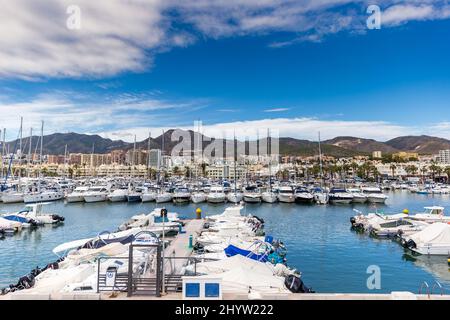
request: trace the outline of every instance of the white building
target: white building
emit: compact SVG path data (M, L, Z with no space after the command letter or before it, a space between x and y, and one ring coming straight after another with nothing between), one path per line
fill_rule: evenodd
M450 150L440 150L439 152L438 161L439 163L444 164L450 164Z
M151 151L150 149L149 162L149 166L156 169L160 168L160 167L162 163L162 154L160 149L152 149Z

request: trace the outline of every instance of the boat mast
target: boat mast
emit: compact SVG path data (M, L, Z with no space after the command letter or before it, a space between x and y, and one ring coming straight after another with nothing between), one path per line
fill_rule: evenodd
M271 154L271 141L270 134L270 130L268 127L267 132L267 151L269 158L269 188L270 192L272 192L271 175L271 159L272 161Z
M39 175L38 188L38 192L40 192L41 183L42 175L43 156L43 136L44 126L44 122L42 119L41 124L41 129L40 148L40 154L39 158L40 162L39 167Z
M323 167L322 160L321 143L321 139L320 132L319 130L318 137L319 155L319 161L320 171L320 175L321 187L323 187Z
M65 145L64 158L64 167L65 177L66 179L68 175L67 170L67 144Z
M28 178L30 178L30 173L31 159L32 141L33 128L30 128L30 132L29 145L28 153L27 170L28 171L27 174Z
M237 199L237 174L236 176L237 169L236 171L237 163L237 144L235 130L234 132L234 141L233 139L234 146L233 144L234 150L234 187L235 199Z
M19 180L19 187L20 185L21 172L22 158L23 151L22 148L23 130L23 117L21 117L20 120L20 128L19 145L20 152L19 155L19 170L18 174Z
M4 128L3 131L2 151L1 154L1 176L3 179L4 171L4 164L5 148L6 132L6 128Z
M151 131L149 131L148 141L147 152L147 163L148 177L151 181L151 175L150 162L150 158L151 142Z

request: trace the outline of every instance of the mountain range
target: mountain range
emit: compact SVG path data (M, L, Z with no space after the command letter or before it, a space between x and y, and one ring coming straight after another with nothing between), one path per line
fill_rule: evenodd
M343 136L321 142L323 155L338 157L346 157L360 155L368 155L375 151L380 151L384 154L390 154L402 151L424 154L437 154L439 150L450 149L450 140L428 136L403 136L385 142L355 137ZM117 149L128 150L133 148L135 144L119 140L111 140L100 136L75 133L54 133L43 137L43 154L64 154L66 144L69 153L107 153ZM280 155L305 156L313 156L318 154L318 145L316 141L303 140L287 137L280 137L279 142ZM164 133L164 140L162 135L151 139L151 148L161 148L164 141L164 150L169 154L173 147L180 142L170 140L174 130L169 130ZM40 151L40 137L34 135L31 140L31 152ZM216 140L203 136L203 150L213 141L225 145L233 141ZM22 138L22 152L27 153L30 147L30 137ZM19 149L20 140L15 140L6 143L10 151ZM148 139L136 143L136 148L148 149ZM191 131L184 131L191 136L191 142L199 138L198 133ZM238 142L240 148L249 148L248 142ZM260 139L260 145L264 144L266 139Z

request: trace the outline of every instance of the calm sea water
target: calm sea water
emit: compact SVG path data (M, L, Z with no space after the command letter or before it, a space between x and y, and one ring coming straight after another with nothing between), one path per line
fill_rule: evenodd
M288 264L302 272L304 282L318 292L365 293L388 293L394 291L408 291L417 292L421 283L426 280L430 285L437 280L450 290L450 274L446 257L436 258L421 257L411 258L398 243L388 240L379 240L355 233L350 230L349 218L355 214L354 208L365 212L375 210L368 205L332 205L324 206L288 204L246 204L246 212L262 217L266 222L266 233L283 240L288 248ZM26 231L0 241L0 288L16 282L18 278L37 266L44 266L57 258L51 251L54 247L64 242L94 236L105 230L114 231L124 221L135 214L148 213L157 207L155 203L137 204L128 203L68 204L57 202L48 206L47 211L63 215L66 219L64 226L42 228L32 231ZM449 206L449 195L437 195L431 196L411 194L405 191L389 192L390 197L386 205L377 207L379 212L392 213L408 208L412 212L422 211L424 206L435 205ZM179 205L165 204L168 209L188 217L195 217L195 208L200 207L206 214L217 214L222 212L226 205L191 204ZM381 271L381 290L371 290L367 289L367 268L372 265L378 265ZM24 205L10 205L0 204L0 212L8 212L20 209Z

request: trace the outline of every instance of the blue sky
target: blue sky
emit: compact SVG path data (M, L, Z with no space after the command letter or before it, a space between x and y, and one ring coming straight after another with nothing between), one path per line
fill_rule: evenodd
M20 116L24 117L25 128L32 126L38 130L40 120L46 120L46 133L71 131L93 133L116 139L132 140L135 133L143 140L150 130L155 137L164 128L191 128L195 120L201 120L207 134L217 135L224 131L237 130L238 134L252 128L279 130L280 135L314 140L320 130L325 139L339 135L350 135L384 140L401 135L426 134L450 138L450 40L450 10L444 1L380 1L383 23L380 30L367 30L365 26L367 1L323 0L321 5L305 0L282 3L276 0L252 1L201 1L197 3L167 6L167 2L136 0L136 7L113 0L99 7L80 0L81 30L64 30L65 6L54 3L56 13L61 13L61 19L52 20L41 30L36 31L31 12L44 19L49 8L44 5L33 8L29 15L16 13L30 5L26 1L19 0L16 4L7 3L12 14L0 13L0 21L10 28L0 34L0 85L0 110L5 115L0 122L0 127L6 127L9 139L16 137ZM108 11L104 20L96 16L98 8ZM142 2L150 12L142 12ZM117 26L108 23L121 20Z

